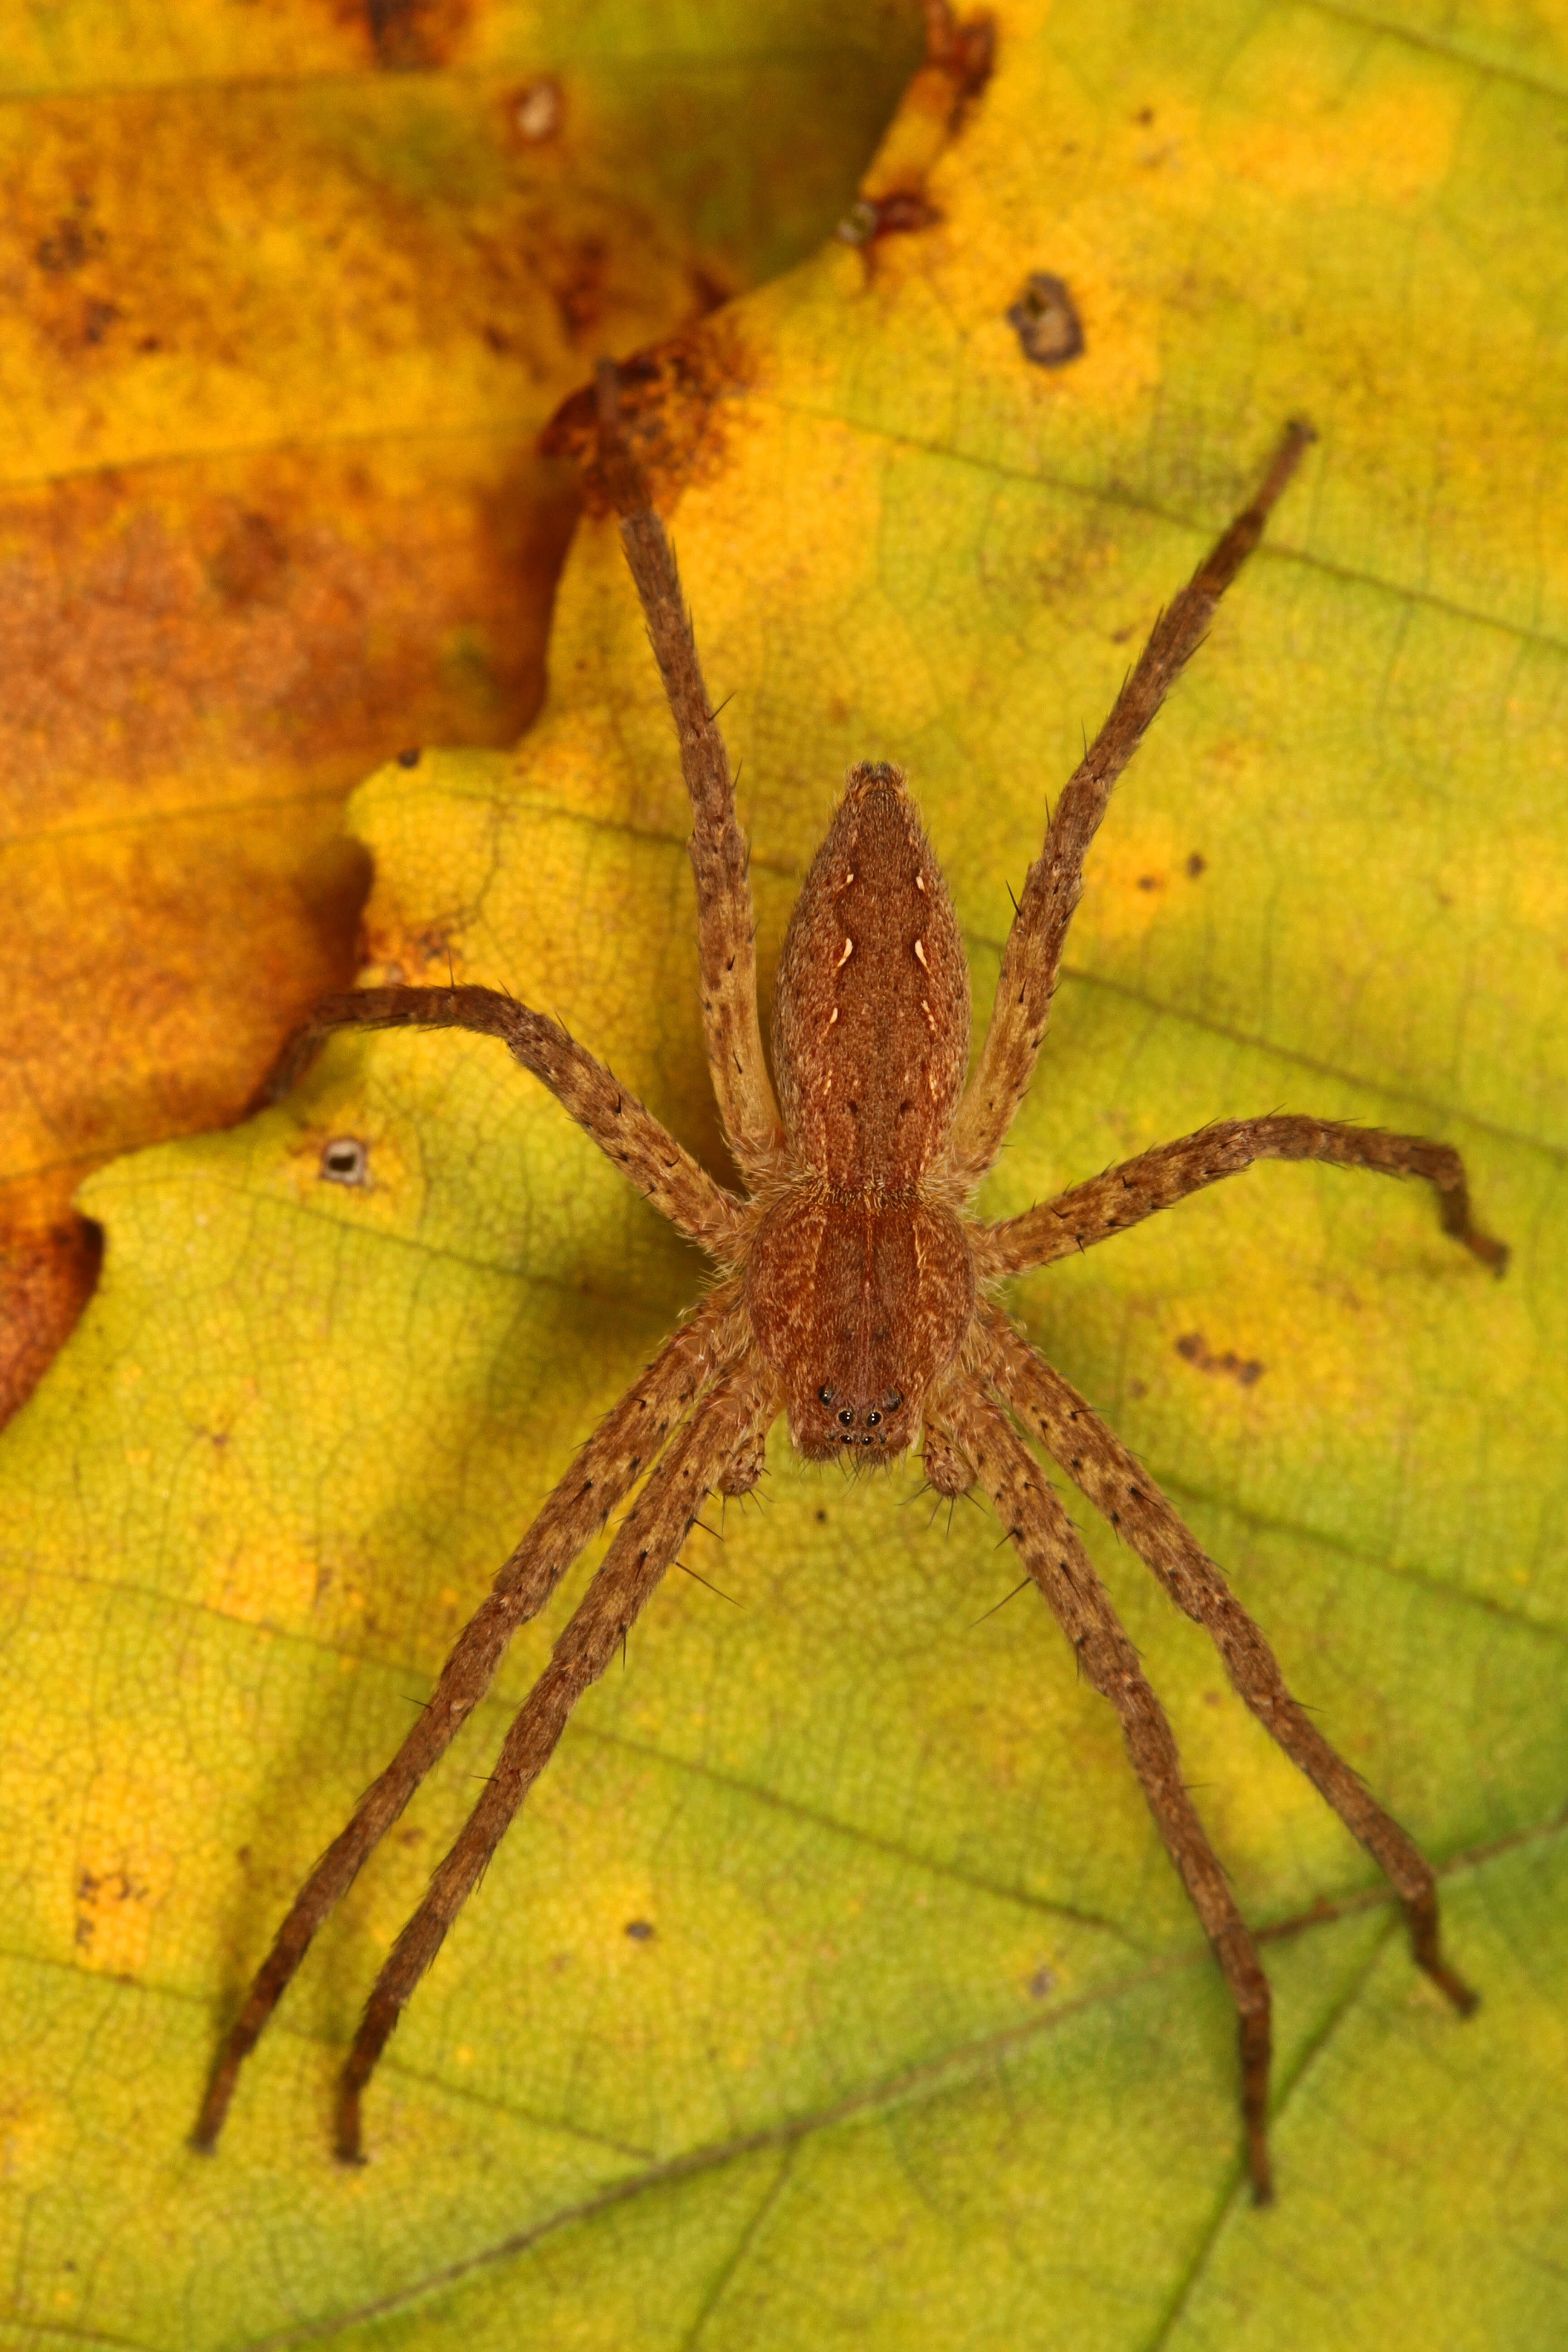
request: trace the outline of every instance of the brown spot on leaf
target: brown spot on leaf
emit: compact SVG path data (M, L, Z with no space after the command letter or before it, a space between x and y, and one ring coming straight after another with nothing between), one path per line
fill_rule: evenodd
M392 70L427 69L450 64L468 33L474 12L473 0L353 0L353 14L363 12L376 64Z
M944 0L928 0L927 14L927 62L945 74L954 88L953 114L984 89L994 69L995 48L995 21L984 12L962 20L955 18Z
M1034 364L1056 369L1082 354L1085 346L1082 326L1068 288L1061 278L1044 271L1030 274L1020 294L1005 315L1016 332L1023 354Z
M74 1939L77 1948L94 1965L123 1970L128 1961L133 1969L144 1956L148 1927L143 1910L154 1895L153 1887L126 1863L108 1868L80 1867L75 1891L77 1913Z
M225 601L235 605L280 602L286 590L287 548L280 525L266 513L246 509L236 514L207 562L208 577Z
M914 233L934 225L942 216L921 189L895 191L876 202L858 198L839 224L835 234L845 243L865 247L889 236Z
M710 479L721 470L724 454L723 405L729 396L745 388L752 374L750 354L730 319L717 319L631 356L618 365L618 418L628 452L643 468L656 506L668 505L688 481ZM582 468L586 501L593 513L607 512L613 504L598 467L599 438L595 389L590 384L569 396L547 425L539 444L542 455L573 460Z
M888 236L921 232L940 221L942 215L925 193L929 172L960 132L967 109L984 88L993 68L995 41L994 20L983 14L959 21L945 0L926 0L926 59L912 79L856 201L836 231L841 240L866 251L868 264L874 248Z
M1266 1367L1258 1359L1240 1359L1232 1349L1218 1354L1209 1349L1201 1332L1191 1332L1179 1337L1174 1343L1174 1351L1184 1360L1206 1374L1231 1378L1243 1387L1249 1387L1263 1376Z
M90 221L90 199L79 196L72 213L59 219L52 230L38 237L34 248L34 261L40 269L50 275L68 274L79 269L105 246L104 235Z

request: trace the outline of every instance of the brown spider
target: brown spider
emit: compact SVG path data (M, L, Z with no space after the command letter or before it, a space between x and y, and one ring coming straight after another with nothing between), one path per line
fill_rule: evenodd
M1216 1643L1238 1695L1384 1871L1405 1904L1415 1958L1462 2012L1476 1998L1441 1956L1434 1872L1291 1697L1265 1639L1137 1461L986 1295L1003 1278L1077 1252L1264 1157L1424 1176L1438 1191L1444 1229L1500 1273L1507 1252L1473 1225L1459 1155L1435 1142L1290 1115L1225 1121L1136 1158L1006 1222L982 1223L965 1207L997 1155L1035 1066L1088 851L1111 790L1313 436L1292 424L1258 489L1155 627L1101 730L1062 793L1016 908L980 1063L966 1087L971 1010L965 955L945 886L898 768L857 765L793 911L778 974L773 1027L776 1101L759 1030L748 856L668 541L619 429L614 370L599 373L600 458L673 715L690 801L704 1031L718 1106L750 1198L726 1191L558 1023L482 986L375 988L327 999L283 1065L284 1084L323 1035L341 1027L463 1027L499 1036L674 1224L717 1260L719 1281L582 1449L460 1636L416 1727L300 1889L221 2050L194 2138L214 2146L240 2069L319 1927L488 1688L512 1632L535 1615L608 1515L644 1483L512 1726L481 1797L382 1969L342 2074L336 2153L360 2159L362 2094L395 2023L588 1686L602 1674L667 1570L710 1489L742 1496L761 1476L767 1432L781 1410L806 1457L889 1461L921 1434L926 1477L944 1496L982 1486L1094 1687L1114 1706L1148 1803L1216 1956L1238 2012L1247 2158L1256 2197L1268 2199L1269 1989L1256 1949L1185 1790L1172 1730L1071 1523L1019 1432L1026 1429Z

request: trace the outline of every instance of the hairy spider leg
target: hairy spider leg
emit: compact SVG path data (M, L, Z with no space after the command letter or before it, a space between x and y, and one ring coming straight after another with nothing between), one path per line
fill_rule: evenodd
M1269 2202L1272 2191L1267 2130L1270 2045L1270 1991L1257 1949L1182 1780L1179 1754L1167 1719L1070 1520L1002 1411L966 1377L943 1391L935 1412L939 1424L969 1461L1016 1549L1072 1646L1083 1675L1117 1711L1128 1752L1153 1817L1217 1958L1237 2013L1241 2058L1243 2114L1249 2170L1256 2201Z
M726 1266L739 1262L749 1224L744 1204L713 1180L608 1068L556 1022L500 992L474 984L441 988L391 986L347 992L324 998L307 1025L287 1047L265 1092L271 1098L293 1087L326 1036L341 1029L458 1028L498 1037L550 1091L613 1162L676 1227Z
M960 1180L973 1188L993 1164L1027 1087L1046 1029L1068 929L1082 892L1082 865L1116 782L1180 673L1205 636L1219 599L1263 534L1266 519L1315 436L1308 425L1291 423L1252 502L1236 517L1173 604L1162 614L1103 725L1060 795L1039 856L1029 871L1006 941L990 1024L978 1066L960 1108L953 1139L953 1164Z
M1128 1541L1178 1607L1210 1634L1239 1696L1291 1761L1303 1772L1394 1886L1405 1907L1414 1958L1463 2015L1476 2008L1477 1997L1442 1957L1436 1874L1412 1840L1338 1754L1288 1689L1271 1646L1156 1485L1086 1402L994 1306L981 1309L988 1342L977 1369L1106 1520Z
M711 1079L731 1153L750 1181L767 1177L776 1164L784 1138L764 1056L759 1013L754 948L755 923L749 882L749 845L736 816L732 777L723 740L710 706L673 552L642 473L627 446L619 418L618 377L612 362L602 362L596 373L601 473L620 517L620 534L677 731L682 772L692 806L693 831L688 846L696 885L701 1008Z
M609 1664L674 1558L710 1491L775 1407L773 1378L753 1357L722 1377L668 1444L615 1536L607 1553L510 1729L482 1796L430 1882L429 1889L395 1942L374 1988L341 2077L335 2152L344 2162L362 2160L362 2093L405 2006L536 1779L550 1759L576 1703Z
M584 1444L494 1580L491 1591L461 1633L420 1716L394 1757L301 1886L250 1987L215 2066L193 2139L204 2151L215 2147L241 2068L321 1927L488 1689L513 1632L538 1613L563 1575L662 1450L669 1433L737 1351L731 1329L740 1287L731 1282L712 1294L672 1338Z
M1011 1219L983 1227L974 1237L977 1267L984 1278L1024 1272L1074 1255L1260 1160L1310 1160L1395 1176L1415 1176L1432 1183L1437 1197L1443 1230L1500 1276L1507 1265L1509 1248L1474 1224L1462 1159L1453 1148L1418 1137L1296 1115L1274 1114L1252 1118L1220 1120L1188 1137L1150 1150Z

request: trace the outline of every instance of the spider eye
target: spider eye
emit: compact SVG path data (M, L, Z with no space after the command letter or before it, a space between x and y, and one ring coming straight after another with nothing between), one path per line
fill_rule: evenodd
M847 1407L840 1410L837 1417L840 1424L847 1427L853 1424L855 1417L852 1409Z
M894 1390L884 1401L884 1408L889 1413L897 1412L903 1402L902 1393Z
M830 1404L833 1401L836 1391L830 1385L823 1385L817 1391L819 1401L826 1404Z
M883 1415L878 1411L874 1409L868 1412L866 1418L868 1426L875 1426L880 1423Z

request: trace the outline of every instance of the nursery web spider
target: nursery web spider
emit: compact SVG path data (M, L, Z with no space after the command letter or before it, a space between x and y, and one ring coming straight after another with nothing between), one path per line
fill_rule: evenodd
M714 1258L718 1280L578 1454L461 1634L413 1729L300 1890L223 2045L194 2138L213 2147L239 2071L320 1927L489 1686L512 1632L535 1615L607 1516L635 1495L598 1570L514 1721L478 1803L382 1969L341 2075L336 2153L360 2158L362 2095L393 2027L589 1685L602 1674L666 1571L710 1490L742 1496L761 1476L767 1431L782 1411L804 1455L888 1462L922 1436L926 1478L943 1496L982 1486L1093 1686L1114 1706L1148 1804L1219 1962L1238 2015L1247 2160L1256 2198L1268 2199L1269 1990L1256 1948L1187 1793L1172 1730L1075 1529L1025 1439L1027 1433L1134 1549L1180 1609L1209 1631L1239 1696L1384 1872L1404 1904L1415 1959L1461 2012L1476 1998L1442 1956L1434 1872L1288 1691L1269 1645L1143 1468L990 1297L1000 1279L1077 1252L1262 1159L1309 1160L1426 1180L1436 1191L1444 1231L1500 1273L1507 1253L1473 1223L1460 1157L1440 1143L1295 1115L1226 1120L1138 1157L1001 1223L973 1220L966 1206L997 1155L1035 1066L1088 851L1115 782L1191 654L1313 436L1291 424L1257 490L1156 625L1102 728L1061 794L1016 910L984 1045L969 1084L970 998L965 955L943 878L897 767L856 765L792 913L776 983L771 1081L759 1024L748 855L668 542L620 429L615 370L599 377L599 458L669 703L690 801L703 1026L717 1104L749 1197L727 1191L557 1022L489 988L383 986L326 999L282 1067L285 1084L326 1034L343 1027L462 1027L499 1037L666 1216Z

